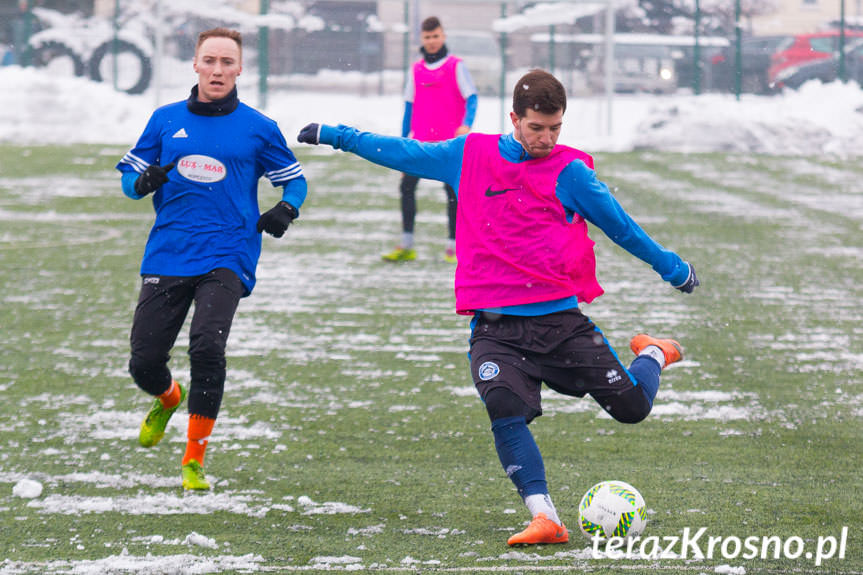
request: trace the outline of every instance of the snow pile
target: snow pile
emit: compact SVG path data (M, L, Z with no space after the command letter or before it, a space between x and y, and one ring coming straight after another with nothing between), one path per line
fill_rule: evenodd
M41 494L43 490L43 487L41 483L37 481L29 479L22 479L13 486L12 494L15 496L28 499L38 498Z
M138 132L142 131L152 110L152 99L144 96L131 96L115 92L109 84L93 82L82 78L59 78L42 71L11 66L0 68L0 83L4 88L0 101L0 141L27 144L102 143L130 143L130 126L135 126ZM132 143L138 138L136 133L132 138Z
M595 152L646 149L687 152L733 152L790 155L828 154L842 157L857 156L863 148L863 90L856 84L811 82L797 91L774 96L743 95L739 101L731 94L651 96L616 95L611 104L611 115L605 98L571 98L559 142ZM0 142L20 144L54 144L87 143L120 144L131 147L140 135L156 103L153 94L132 96L114 91L109 85L78 78L56 77L40 70L5 67L0 69L0 83L6 88L0 92ZM271 91L265 112L279 123L289 143L295 142L295 134L308 122L349 124L365 130L395 135L401 126L402 103L400 95L364 96L349 87L348 81L357 82L355 76L345 75L346 86L337 93ZM503 115L498 97L482 97L474 131L499 134L502 123L508 131L512 126ZM163 89L164 102L183 100L196 79L189 66L188 87ZM257 98L253 88L240 84L240 99L254 106ZM610 115L612 131L607 130L604 123Z
M342 514L369 513L371 509L363 509L359 507L339 502L331 502L317 503L307 496L301 496L297 498L297 503L304 508L303 515L314 515L323 514L327 515Z
M183 544L190 546L197 546L212 549L217 549L218 545L214 539L205 536L193 531L184 539Z
M77 575L103 575L107 573L150 573L154 574L179 573L190 575L231 572L249 573L259 571L264 560L258 555L208 557L188 554L164 556L148 555L144 557L135 556L125 553L96 560L69 561L57 560L39 564L5 561L0 564L4 573L33 573L35 567L41 567L40 573L73 573Z
M688 152L709 152L716 151L751 152L781 155L805 155L825 153L843 156L859 154L863 147L863 91L855 84L809 82L798 91L775 97L743 96L740 102L725 95L709 94L697 97L679 98L659 106L643 120L639 134L633 142L635 148L661 149Z

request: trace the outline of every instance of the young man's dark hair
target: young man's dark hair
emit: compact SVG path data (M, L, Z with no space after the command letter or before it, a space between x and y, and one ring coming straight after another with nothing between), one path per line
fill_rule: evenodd
M587 233L590 222L621 247L651 266L663 279L682 292L691 293L699 284L693 267L676 253L664 248L635 223L596 174L590 154L558 143L566 101L564 87L547 72L535 70L520 79L514 89L513 133L504 135L473 133L443 141L421 141L362 132L350 127L309 124L298 135L299 142L328 144L384 166L450 184L457 195L457 266L453 283L457 313L472 315L469 354L473 381L491 422L491 430L500 465L515 487L533 518L525 529L508 537L508 545L567 543L570 537L551 499L542 455L528 425L541 414L541 389L544 384L561 394L582 398L588 393L616 421L631 424L643 420L651 411L663 368L683 359L680 343L639 333L629 341L635 358L627 367L596 325L578 308L604 293L596 278L594 242Z
M535 69L524 75L514 88L512 108L518 117L524 117L528 108L544 114L553 114L559 111L565 112L567 101L565 89L561 83L551 74L543 70Z
M425 19L421 24L421 30L425 32L429 32L443 27L438 17L432 16Z

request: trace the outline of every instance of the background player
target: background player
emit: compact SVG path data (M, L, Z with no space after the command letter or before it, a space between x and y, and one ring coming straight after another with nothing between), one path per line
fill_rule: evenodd
M405 105L402 126L402 138L411 135L419 141L438 141L469 133L475 118L478 99L475 87L468 71L461 59L448 53L445 34L438 17L430 17L421 22L421 51L423 58L415 62L407 79L405 90ZM411 174L403 173L400 185L400 197L402 217L402 233L399 247L381 257L388 262L415 260L414 235L416 212L416 190L419 178ZM455 264L456 197L455 192L450 184L444 183L447 199L448 239L443 259Z

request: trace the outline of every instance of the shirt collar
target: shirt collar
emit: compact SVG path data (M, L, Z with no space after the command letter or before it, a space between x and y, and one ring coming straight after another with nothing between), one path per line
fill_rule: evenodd
M202 102L198 100L198 85L195 85L192 89L189 97L187 101L187 109L194 114L206 116L221 116L230 114L238 107L239 103L236 85L228 95L221 99L208 102Z
M514 133L510 133L500 137L499 150L504 159L511 162L516 163L528 160L533 159L527 152L520 142L514 137Z

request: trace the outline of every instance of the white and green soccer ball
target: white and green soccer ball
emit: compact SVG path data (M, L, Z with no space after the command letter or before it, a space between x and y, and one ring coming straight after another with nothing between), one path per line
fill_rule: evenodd
M622 481L603 481L590 488L583 497L579 505L579 525L582 532L588 539L599 538L603 541L613 537L628 538L639 536L645 529L647 522L646 504L641 494L631 485Z

